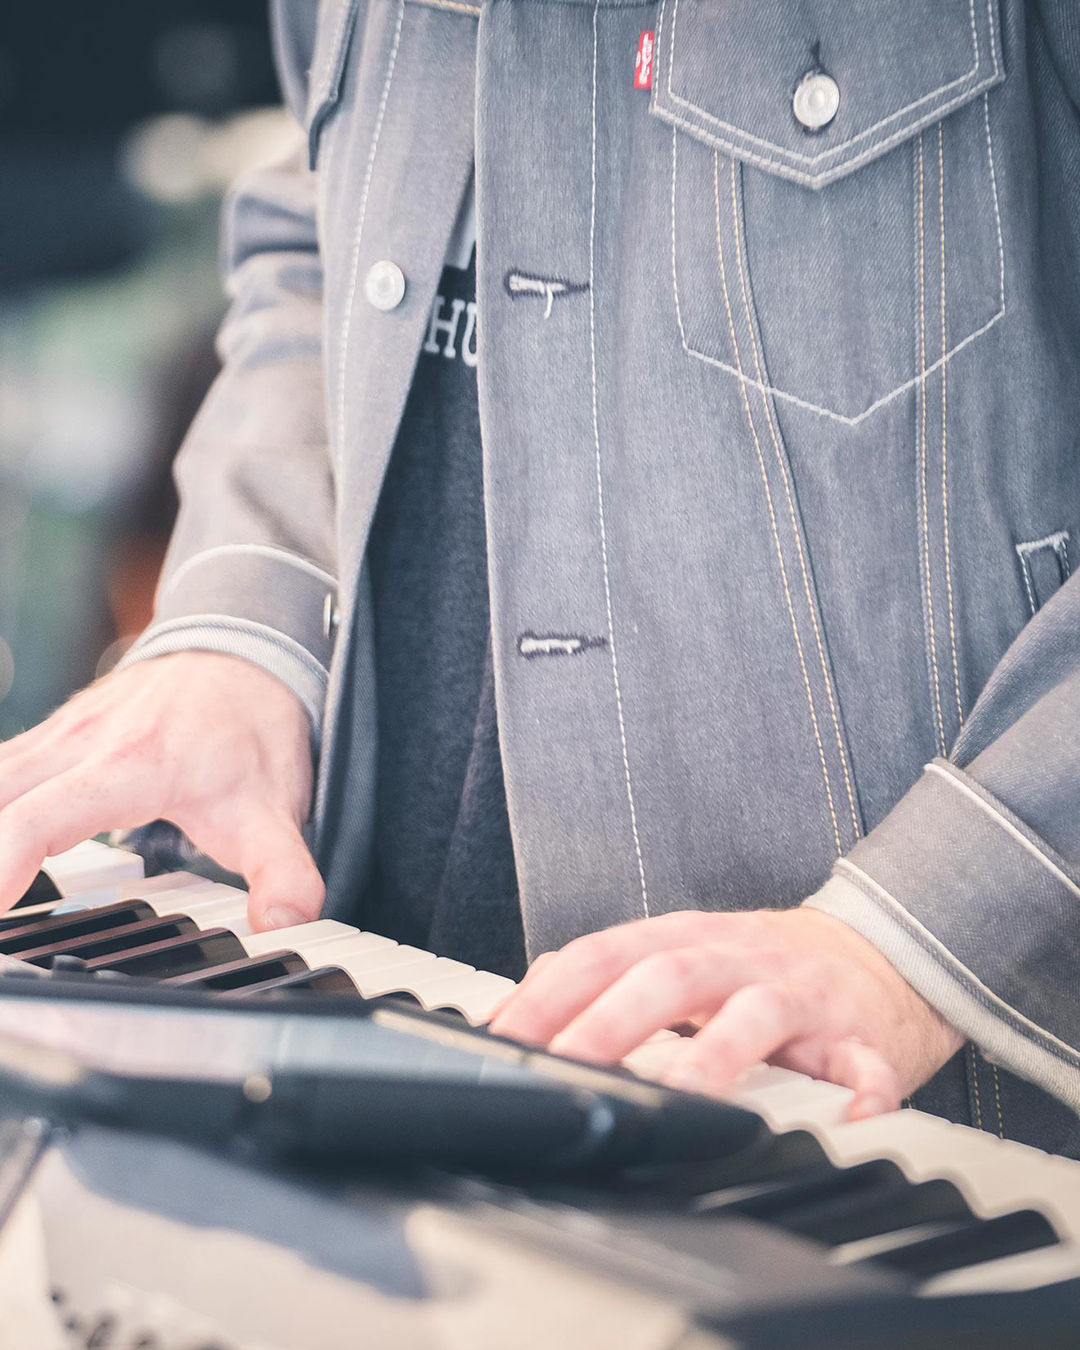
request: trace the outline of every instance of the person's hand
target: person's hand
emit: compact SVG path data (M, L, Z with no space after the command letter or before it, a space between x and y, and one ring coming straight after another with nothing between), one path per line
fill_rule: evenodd
M313 776L309 719L300 702L283 683L253 664L231 656L202 652L187 652L153 659L106 676L70 700L42 724L0 746L0 911L15 903L32 882L44 859L104 830L132 828L160 818L171 820L203 851L227 869L242 874L250 887L249 917L255 929L276 928L317 918L324 896L322 880L299 832L310 808Z
M660 1029L688 1023L699 1028L678 1052L668 1070L667 1082L689 1090L720 1093L745 1069L763 1060L854 1089L848 1117L853 1120L897 1109L902 1097L924 1083L964 1041L867 940L833 916L805 908L732 914L679 912L635 922L577 939L558 952L541 955L491 1023L492 1032L550 1048L552 1052L592 1062L616 1063Z

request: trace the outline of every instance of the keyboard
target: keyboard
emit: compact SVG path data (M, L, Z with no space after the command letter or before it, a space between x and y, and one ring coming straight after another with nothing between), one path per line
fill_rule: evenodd
M1080 1278L1080 1164L912 1110L855 1123L844 1123L850 1091L783 1069L761 1064L735 1082L729 1100L763 1117L776 1144L769 1156L741 1173L714 1172L710 1184L690 1186L678 1204L703 1221L745 1220L811 1245L831 1271L887 1271L927 1296L947 1297L981 1292L1036 1290ZM45 874L19 905L0 920L0 956L43 969L119 973L235 999L297 999L314 991L357 999L405 998L427 1013L453 1014L479 1029L514 986L508 979L327 919L265 934L252 934L246 918L246 892L184 872L143 879L140 859L124 851L89 842L46 864ZM644 1080L660 1079L680 1037L663 1031L625 1059L624 1069Z

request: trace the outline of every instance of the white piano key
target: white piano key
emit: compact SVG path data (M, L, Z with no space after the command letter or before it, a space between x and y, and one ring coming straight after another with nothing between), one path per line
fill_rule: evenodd
M783 1131L799 1128L836 1126L843 1121L854 1094L850 1089L797 1075L795 1080L770 1081L767 1085L727 1094L733 1103L758 1112L774 1130Z
M420 1001L427 1010L448 1009L460 1012L472 1026L480 1026L489 1021L494 1010L516 987L515 981L487 972L471 970L468 974L425 980Z
M191 873L165 873L152 878L133 878L119 883L102 899L96 891L83 892L58 901L47 901L31 906L23 906L11 911L5 916L30 922L36 918L80 912L114 902L144 898L148 900L152 896L192 891L213 885L204 878Z
M86 891L105 892L126 880L143 877L144 868L143 859L130 851L115 848L93 840L87 840L60 854L46 858L42 869L48 875L62 895L69 896Z
M325 956L324 949L331 944L364 939L369 946L371 939L377 939L374 945L393 947L397 945L392 940L362 933L349 925L333 920L316 920L310 923L253 934L244 939L244 946L251 956L260 956L287 949L308 960L309 952L318 964L332 964Z
M358 970L355 965L344 966L364 998L374 998L395 993L408 993L424 1003L423 993L427 982L468 973L475 973L474 969L451 959L424 954L426 958L405 963L395 963Z

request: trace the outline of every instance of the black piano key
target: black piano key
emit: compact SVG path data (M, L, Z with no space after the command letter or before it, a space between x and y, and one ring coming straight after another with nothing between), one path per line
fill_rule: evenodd
M194 921L187 917L177 915L143 920L72 938L51 941L17 952L18 957L35 965L48 966L56 955L69 954L89 959L107 954L126 951L135 947L198 931Z
M165 977L164 983L214 990L234 990L293 975L310 975L311 971L304 959L294 952L284 950L262 956L248 956L232 961Z
M63 895L51 877L45 871L40 871L31 886L15 904L13 910L25 907L63 899Z
M831 1246L843 1244L932 1223L971 1220L974 1216L959 1190L947 1180L935 1179L916 1184L902 1177L883 1181L863 1191L845 1197L833 1196L778 1216L776 1223L790 1233L807 1237Z
M873 1187L886 1178L891 1179L901 1175L895 1165L886 1161L865 1163L847 1168L837 1167L829 1162L761 1182L754 1187L751 1194L719 1192L699 1198L693 1208L699 1212L721 1210L765 1221L774 1222L824 1201L847 1200Z
M237 991L240 997L249 997L308 991L338 994L358 998L362 998L355 984L349 975L339 967L329 966L311 970L298 971L247 985Z
M19 955L28 950L94 933L98 933L157 917L155 911L144 901L136 900L117 902L107 906L55 916L39 916L6 926L0 933L0 954Z
M1056 1245L1060 1239L1045 1216L1037 1211L1027 1209L989 1219L978 1219L942 1225L941 1230L903 1244L866 1260L876 1265L882 1265L915 1279L922 1279L996 1259Z
M182 931L159 934L157 940L138 944L129 942L122 948L107 947L102 952L84 956L89 972L110 971L143 978L161 979L234 962L247 954L242 942L231 930L223 928L200 930L192 926Z

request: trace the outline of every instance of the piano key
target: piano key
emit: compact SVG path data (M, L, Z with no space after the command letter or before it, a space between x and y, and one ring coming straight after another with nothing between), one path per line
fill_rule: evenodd
M60 854L44 859L42 870L64 896L82 891L106 889L126 880L141 878L145 872L142 858L137 854L92 840L87 840Z
M850 1089L798 1075L796 1080L771 1081L764 1086L732 1091L728 1096L734 1104L756 1111L777 1131L811 1127L830 1127L838 1125L843 1121L854 1094Z
M787 1232L807 1237L832 1247L926 1224L969 1220L974 1216L958 1189L950 1182L938 1179L913 1184L898 1172L892 1176L881 1174L879 1179L851 1193L826 1195L796 1208L777 1213L773 1221ZM862 1168L877 1166L863 1163Z
M190 887L183 890L163 890L156 896L115 902L110 905L27 922L0 930L0 954L21 956L25 953L51 945L58 950L87 934L111 932L140 921L179 919L196 927L229 926L239 934L249 933L246 893L224 885L208 885L203 888Z
M125 952L136 947L197 931L194 921L186 917L164 919L154 916L107 930L102 933L91 933L65 940L50 942L18 952L19 958L32 964L48 967L55 956L62 955L74 955L84 959Z
M914 1111L904 1111L844 1125L821 1135L821 1143L832 1160L846 1165L874 1157L891 1157L913 1182L941 1178L955 1183L975 1212L988 1218L1038 1203L1064 1238L1080 1237L1080 1172L1068 1165L1057 1186L1051 1182L1048 1170L1056 1164L1042 1152L1011 1141L1005 1143L994 1136Z
M967 1221L934 1225L890 1235L892 1242L885 1238L852 1243L834 1250L829 1258L838 1264L857 1264L868 1260L919 1280L1004 1257L1057 1245L1060 1239L1039 1211L1028 1209L988 1219L973 1218Z
M1060 1281L1080 1279L1080 1243L1068 1242L979 1263L933 1276L919 1288L920 1294L931 1297L1032 1290Z
M296 991L317 992L359 998L359 994L352 979L338 967L329 966L311 970L296 971L238 987L234 992L235 996L242 998L286 994Z
M180 894L219 885L193 873L178 872L161 874L155 877L131 879L118 883L115 888L114 901L129 900L173 893ZM0 917L0 931L33 919L41 919L98 907L103 903L95 892L77 894L33 905L20 906Z
M460 1013L473 1026L482 1026L488 1022L495 1009L517 986L513 980L487 972L474 970L469 974L445 979L433 978L429 983L425 978L421 1003L426 1009L451 1009Z
M303 959L293 952L281 951L258 957L245 956L234 960L163 978L162 984L205 988L213 990L235 990L257 985L265 981L297 973L311 975L311 971Z
M158 979L237 961L245 955L241 940L231 929L222 927L170 934L152 942L144 942L118 950L112 950L99 955L82 955L88 971L111 971L130 976Z

